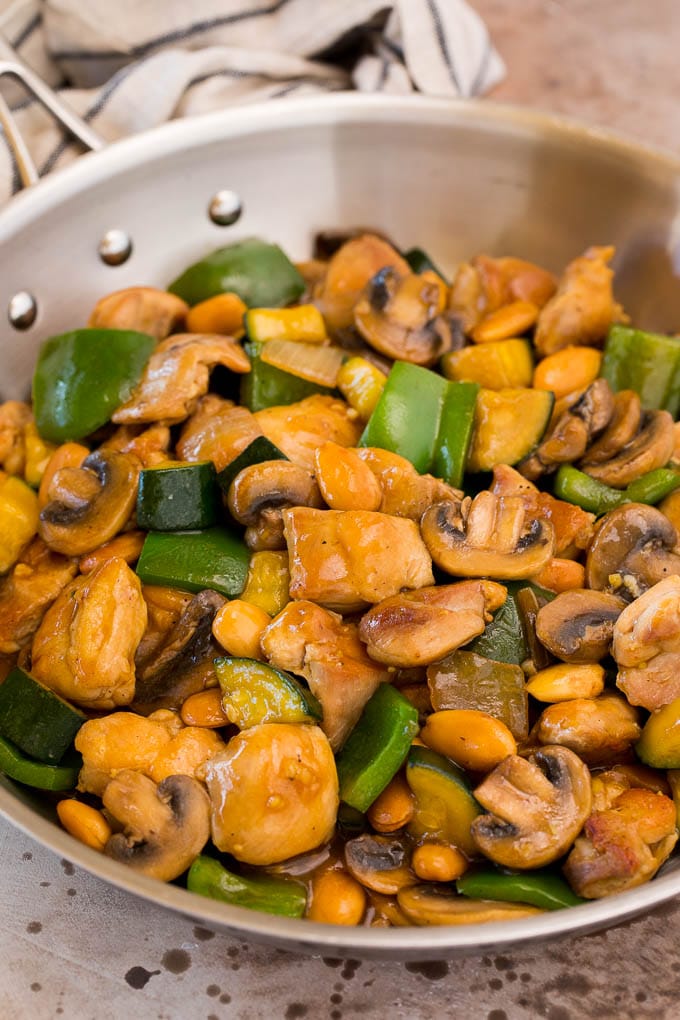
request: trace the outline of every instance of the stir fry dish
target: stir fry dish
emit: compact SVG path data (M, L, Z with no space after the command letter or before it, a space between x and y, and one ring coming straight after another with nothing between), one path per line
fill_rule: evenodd
M93 308L87 326L46 340L37 357L31 402L6 401L0 411L0 772L52 800L62 826L78 840L139 872L240 907L346 926L451 925L520 918L623 892L651 879L674 851L680 801L680 439L680 338L637 330L613 295L612 247L591 247L568 264L560 277L519 257L476 255L446 278L420 248L403 252L382 234L320 234L311 260L294 265L277 245L251 238L221 249L190 267L164 291L141 285L106 295Z

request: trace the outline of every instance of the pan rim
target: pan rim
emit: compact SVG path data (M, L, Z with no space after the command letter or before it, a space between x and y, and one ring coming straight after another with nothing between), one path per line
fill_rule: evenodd
M466 125L491 132L501 130L510 134L541 137L570 146L589 147L613 158L624 158L641 169L653 167L675 179L680 192L680 158L665 150L629 139L615 132L561 116L487 101L431 99L419 96L391 97L338 93L317 97L293 98L222 111L162 125L152 131L116 142L101 152L88 154L12 199L0 214L0 244L51 208L87 187L138 167L152 152L155 159L181 150L234 137L317 124L380 123ZM385 959L438 959L520 945L529 946L543 939L573 936L609 927L661 904L680 893L680 868L633 890L562 911L494 924L417 928L340 928L309 921L277 917L205 899L177 886L158 883L87 848L15 795L12 783L0 778L0 816L53 852L67 857L92 875L127 892L226 931L297 952Z

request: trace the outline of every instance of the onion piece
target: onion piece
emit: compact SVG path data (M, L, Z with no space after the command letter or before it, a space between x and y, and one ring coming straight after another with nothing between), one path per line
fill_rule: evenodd
M332 388L336 387L339 370L347 354L339 348L328 346L319 347L305 343L274 338L263 345L260 356L262 361L290 374L322 386Z

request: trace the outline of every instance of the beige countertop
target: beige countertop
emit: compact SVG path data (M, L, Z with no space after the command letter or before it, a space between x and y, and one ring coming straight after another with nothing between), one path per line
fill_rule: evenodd
M134 1020L240 1020L362 1017L369 1020L459 1017L471 1020L576 1020L580 1018L677 1020L680 1016L680 902L608 931L527 950L455 959L447 963L412 964L345 961L290 955L217 933L111 887L75 868L0 820L0 1016L5 1020L118 1020L126 1015ZM567 114L680 153L680 9L674 0L471 0L487 22L508 68L508 77L492 98Z

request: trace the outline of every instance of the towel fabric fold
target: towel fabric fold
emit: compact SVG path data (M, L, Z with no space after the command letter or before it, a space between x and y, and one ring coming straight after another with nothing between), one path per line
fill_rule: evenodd
M108 141L149 129L168 119L194 115L253 101L350 89L401 94L418 91L431 96L468 97L485 93L502 79L505 69L478 14L463 0L197 0L11 0L0 0L0 32L24 61L60 92L64 99ZM11 106L41 175L73 160L79 151L16 84L2 84L2 93ZM20 186L8 146L0 143L0 203Z

